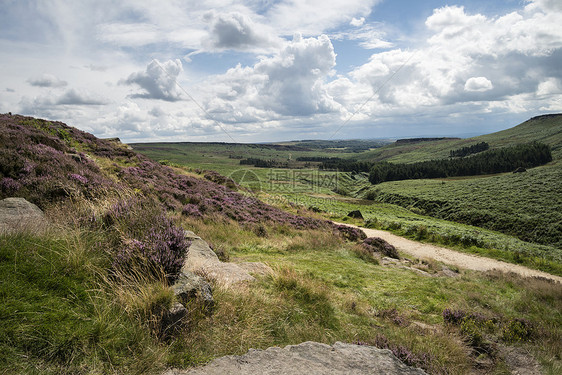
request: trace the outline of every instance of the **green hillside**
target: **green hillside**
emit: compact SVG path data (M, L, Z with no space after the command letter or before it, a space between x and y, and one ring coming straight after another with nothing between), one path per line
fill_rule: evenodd
M435 141L400 144L396 143L358 155L356 159L368 161L387 161L397 163L409 163L437 159L448 159L450 151L481 142L488 142L491 149L536 141L549 145L552 149L554 158L562 158L562 114L537 116L512 128L494 133L466 139L441 140Z

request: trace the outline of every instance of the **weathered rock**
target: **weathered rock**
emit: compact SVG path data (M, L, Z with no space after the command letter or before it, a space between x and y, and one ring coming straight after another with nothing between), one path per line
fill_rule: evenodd
M205 366L188 370L168 370L164 375L235 375L252 375L256 374L265 375L295 375L299 374L316 375L335 375L352 374L357 375L370 374L403 375L426 374L423 370L409 367L396 358L390 350L380 349L370 346L348 344L337 342L333 346L312 342L306 342L298 345L290 345L283 348L274 347L263 350L250 350L247 354L240 356L228 356L217 359Z
M350 212L349 212L347 216L353 218L362 219L362 220L364 219L362 214L360 210L355 210Z
M11 232L21 230L31 230L36 231L45 229L47 222L44 213L35 205L22 198L7 198L0 201L0 233L7 232Z
M214 301L211 287L207 281L201 277L191 272L181 271L175 283L172 287L172 289L180 302L186 306L190 301L195 300L203 304L206 309L211 309L214 305Z
M181 271L185 273L189 272L201 274L208 280L212 280L223 287L227 287L244 282L253 281L256 279L237 264L221 262L213 251L206 242L192 232L186 230L185 235L191 242L186 259Z
M505 362L513 375L541 375L542 373L540 363L526 350L522 347L508 347L502 346L499 351Z
M218 263L211 263L203 264L198 270L207 278L224 287L229 287L236 284L255 281L255 278L235 263L227 263L218 261Z

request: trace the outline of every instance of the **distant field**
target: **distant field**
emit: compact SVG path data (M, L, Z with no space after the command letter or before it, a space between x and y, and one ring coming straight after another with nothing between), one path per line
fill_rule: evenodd
M483 178L436 180L412 180L382 183L371 188L362 194L377 201L396 204L435 217L473 225L502 232L516 236L524 240L562 248L562 174L562 168L559 162L552 165L534 168L524 173L515 174L511 173Z
M562 272L544 264L536 264L536 258L562 264L562 119L562 115L536 117L508 130L469 139L452 139L396 144L360 151L365 145L351 140L349 144L324 142L289 142L279 145L264 145L197 143L133 144L134 149L160 162L187 166L193 169L210 169L230 177L275 203L292 202L304 207L312 207L325 211L324 215L342 218L351 210L360 208L377 225L423 240L447 244L509 261L523 262L530 266L557 273ZM520 174L507 173L498 175L430 180L408 180L371 185L364 174L317 171L318 163L296 162L299 157L335 157L362 160L382 160L408 163L439 158L448 158L450 151L486 141L492 149L533 141L547 143L553 151L554 161L545 166L534 168ZM288 163L289 169L253 167L239 164L242 158L256 158ZM346 199L341 196L374 199L377 204L367 201ZM522 261L521 256L529 258Z

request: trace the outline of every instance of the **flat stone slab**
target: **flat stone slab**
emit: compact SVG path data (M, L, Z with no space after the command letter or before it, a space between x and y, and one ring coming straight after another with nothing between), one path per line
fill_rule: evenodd
M243 356L227 356L216 359L204 366L187 370L168 370L164 375L267 375L349 375L374 375L419 375L426 374L423 370L407 366L393 355L390 350L380 349L370 346L349 344L337 342L333 346L314 342L307 342L297 345L290 345L283 348L274 347L263 350L251 350Z

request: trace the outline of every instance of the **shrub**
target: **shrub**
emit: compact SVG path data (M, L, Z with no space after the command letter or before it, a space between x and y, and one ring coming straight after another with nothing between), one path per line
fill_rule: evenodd
M399 259L399 255L395 247L383 239L378 237L369 237L364 240L362 246L367 250L373 252L378 252L384 255L392 258Z
M102 220L103 225L108 229L114 232L113 238L116 242L113 265L115 269L124 270L140 267L150 270L162 269L169 281L173 281L181 269L189 244L181 228L175 226L170 218L166 216L161 206L142 198L133 197L116 203L105 214Z
M334 229L343 237L348 240L354 242L367 238L366 234L365 234L361 229L344 225L335 225Z
M531 339L534 335L535 330L533 324L528 320L520 318L516 318L508 321L505 325L503 329L502 335L502 339L507 342L514 342L525 341Z

